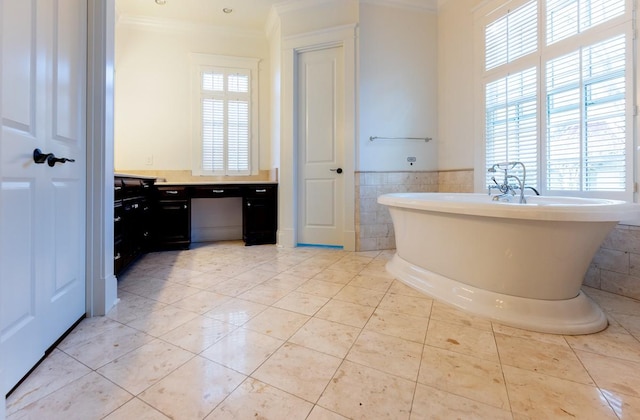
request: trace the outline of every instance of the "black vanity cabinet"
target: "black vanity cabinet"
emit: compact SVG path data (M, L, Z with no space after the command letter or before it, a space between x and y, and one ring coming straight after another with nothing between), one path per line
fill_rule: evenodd
M155 245L157 249L188 249L191 242L190 200L189 191L186 186L157 186L156 191L156 208L154 221L155 241Z
M141 254L148 251L151 245L153 189L154 179L118 176L114 178L114 274L118 275Z
M248 185L244 186L243 203L243 238L245 245L276 244L277 218L277 185Z

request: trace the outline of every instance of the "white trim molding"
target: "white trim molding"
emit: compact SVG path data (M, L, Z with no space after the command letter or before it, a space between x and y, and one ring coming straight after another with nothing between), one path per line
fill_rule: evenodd
M114 59L115 29L115 0L90 0L88 4L88 47L87 90L87 197L86 256L86 316L106 315L117 302L117 280L114 274L114 229L113 225L114 213L113 203L114 199L113 181L114 169Z
M371 4L375 5L399 8L416 11L429 12L437 12L439 4L438 0L360 0L360 4Z

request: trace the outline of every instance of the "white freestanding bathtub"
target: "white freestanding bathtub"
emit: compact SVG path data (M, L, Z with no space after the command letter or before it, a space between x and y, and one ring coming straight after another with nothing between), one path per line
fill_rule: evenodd
M594 255L607 235L619 221L630 219L636 215L640 206L612 200L527 196L527 204L510 203L493 201L485 194L418 193L393 193L379 196L378 202L389 207L394 226L397 252L387 266L387 270L402 282L435 298L477 315L487 317L507 325L540 332L564 334L584 334L596 332L606 328L607 320L601 309L580 290L584 276Z

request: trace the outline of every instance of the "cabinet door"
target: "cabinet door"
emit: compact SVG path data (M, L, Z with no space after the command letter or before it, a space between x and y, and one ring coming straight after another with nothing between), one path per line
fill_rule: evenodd
M275 199L268 197L246 197L243 201L243 238L246 245L269 244L276 243L276 230L277 218L276 203Z
M191 234L190 220L190 206L188 200L163 200L158 202L155 231L156 231L157 246L160 248L174 247L189 248Z

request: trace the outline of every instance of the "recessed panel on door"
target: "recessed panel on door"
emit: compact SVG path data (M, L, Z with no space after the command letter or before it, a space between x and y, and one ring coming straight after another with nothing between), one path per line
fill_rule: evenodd
M32 45L35 41L36 29L33 1L25 0L21 1L3 1L2 18L3 37L2 42L2 122L3 126L26 132L33 132L36 102L35 97L35 92L32 88L37 77L35 62L37 57L32 52ZM20 25L11 24L14 21L20 21Z
M336 88L335 65L334 60L311 61L306 64L306 111L307 115L306 122L306 163L332 163L336 162L335 149L335 92Z
M307 194L306 201L306 206L307 210L306 215L305 226L316 227L335 227L336 221L335 213L336 189L335 180L331 179L307 180L307 191L312 191L314 194Z

